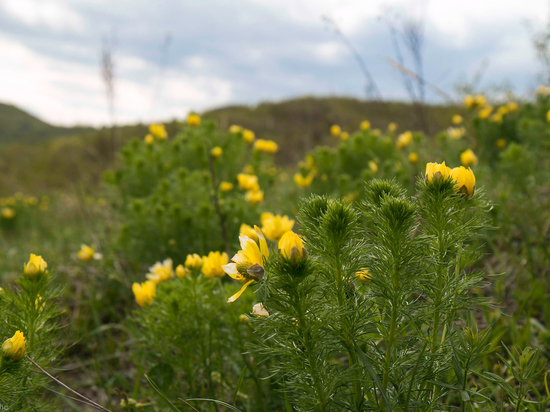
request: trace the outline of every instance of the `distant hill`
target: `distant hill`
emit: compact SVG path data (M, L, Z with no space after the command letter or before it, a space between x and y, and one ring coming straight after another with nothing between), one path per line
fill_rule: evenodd
M36 143L41 142L48 138L64 136L76 136L94 129L87 127L81 127L69 128L53 126L12 105L0 103L0 143L11 143L15 142L22 143Z
M75 189L88 190L97 186L104 171L112 166L117 159L112 155L132 137L143 138L147 132L147 125L140 124L117 127L114 137L110 129L68 128L52 126L13 106L0 104L0 143L10 143L0 145L0 197L19 191L34 193L58 189L63 190ZM216 120L224 130L232 124L237 124L254 131L257 138L272 139L278 142L280 149L276 156L277 163L283 166L293 165L315 146L322 144L332 146L339 141L328 134L331 124L337 124L350 133L358 130L361 121L369 120L373 127L385 131L391 121L398 123L398 132L408 130L424 130L432 134L449 127L453 113L461 113L461 109L453 106L423 106L423 117L418 115L418 107L405 103L363 101L351 98L329 97L305 97L279 102L262 103L256 106L231 106L219 108L202 113L203 118ZM173 136L181 126L182 119L165 122L169 136Z

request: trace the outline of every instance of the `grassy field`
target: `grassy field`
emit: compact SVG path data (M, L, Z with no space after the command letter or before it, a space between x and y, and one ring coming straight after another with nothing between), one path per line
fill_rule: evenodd
M108 129L58 132L11 144L8 136L0 148L1 182L0 259L2 263L0 309L6 320L0 326L0 337L7 339L20 329L26 336L26 359L4 346L0 371L0 404L13 410L220 411L232 407L242 411L355 411L380 410L545 411L550 400L547 384L550 307L548 299L550 256L550 171L546 165L550 147L550 95L543 89L532 102L489 102L475 96L464 106L426 106L422 122L415 107L402 103L364 102L347 98L304 98L252 107L227 107L154 127L139 125ZM37 373L31 359L81 395L84 399ZM31 258L32 252L47 260L47 269Z

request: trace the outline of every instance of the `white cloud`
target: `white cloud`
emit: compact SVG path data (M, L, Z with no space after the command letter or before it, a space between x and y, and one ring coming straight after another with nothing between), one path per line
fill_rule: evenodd
M5 58L0 60L0 78L9 79L0 90L0 100L12 103L30 111L46 121L60 125L88 124L100 125L109 123L104 86L101 80L99 66L93 66L57 60L37 53L17 42L5 37L0 37L0 47L3 51ZM165 119L170 116L184 116L190 109L199 110L216 105L228 103L232 95L232 88L230 83L221 79L205 76L190 76L175 70L167 70L161 83L158 68L136 57L121 57L114 61L117 65L115 89L116 121L122 123ZM133 80L131 74L139 73L147 80L141 81ZM156 90L159 84L163 84L162 93L158 94ZM156 102L158 96L160 101Z
M0 8L13 18L29 26L45 25L53 29L58 30L68 29L76 31L82 31L84 27L84 19L70 8L62 2L50 0L0 0Z
M332 64L337 63L340 56L343 51L344 47L342 44L335 41L330 42L325 42L320 44L316 46L315 51L318 57L322 60L328 63Z

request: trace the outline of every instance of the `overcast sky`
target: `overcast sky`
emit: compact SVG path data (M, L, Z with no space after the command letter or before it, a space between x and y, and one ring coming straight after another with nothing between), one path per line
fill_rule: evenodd
M536 74L540 71L532 45L529 24L539 31L546 26L549 12L548 0L210 0L188 1L148 0L0 0L0 101L15 104L49 122L61 125L87 124L98 125L109 123L104 85L99 74L102 38L114 40L116 122L123 123L182 117L190 110L199 111L228 104L253 104L305 95L349 95L365 98L364 77L348 49L322 21L321 16L326 15L335 21L363 58L384 98L406 100L408 96L400 77L385 59L395 56L387 23L380 19L388 9L402 18L395 21L398 28L405 17L425 20L425 78L452 95L456 83L470 79L482 67L486 67L479 88L509 82L516 93L525 95L537 85ZM430 101L439 102L437 95L427 94ZM406 65L414 70L411 60L406 56Z

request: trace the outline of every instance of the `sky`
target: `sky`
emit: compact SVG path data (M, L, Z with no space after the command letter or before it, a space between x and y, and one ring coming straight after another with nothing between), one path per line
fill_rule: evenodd
M540 69L532 43L533 31L543 30L548 22L550 7L546 0L196 0L0 0L0 102L14 104L50 123L58 125L108 125L112 120L107 106L106 87L101 76L101 52L104 44L109 44L114 64L114 121L119 124L168 120L185 116L190 111L200 111L231 104L255 104L306 95L367 97L362 71L348 48L321 17L326 16L333 20L361 57L372 76L382 99L410 101L401 76L387 61L396 58L388 21L400 32L408 21L422 21L424 29L423 59L425 79L458 100L455 85L472 81L477 72L484 73L476 87L481 91L505 83L518 95L525 96L535 88ZM398 35L406 68L416 71L415 66L404 45L402 36ZM429 102L444 103L438 95L428 90L426 98Z

